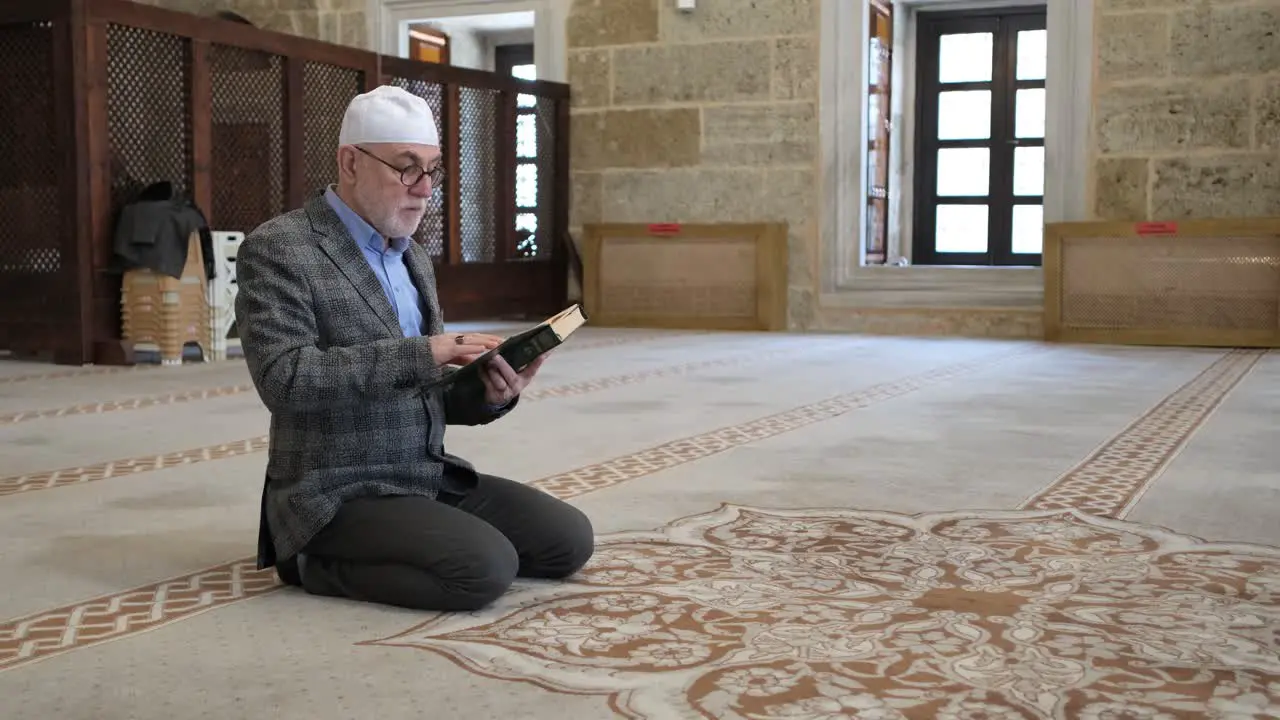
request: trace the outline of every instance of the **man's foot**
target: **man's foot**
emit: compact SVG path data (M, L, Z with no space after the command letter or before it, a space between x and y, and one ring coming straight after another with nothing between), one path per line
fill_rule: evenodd
M281 581L288 585L302 587L300 562L298 557L294 556L277 562L276 567L277 574Z

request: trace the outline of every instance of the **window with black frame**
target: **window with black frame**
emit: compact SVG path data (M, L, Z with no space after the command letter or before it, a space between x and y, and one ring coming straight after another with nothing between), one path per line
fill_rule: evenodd
M1046 14L1044 6L1031 7L949 13L919 13L917 38L916 167L914 182L913 264L1040 266L1043 232L1045 81L1047 70Z

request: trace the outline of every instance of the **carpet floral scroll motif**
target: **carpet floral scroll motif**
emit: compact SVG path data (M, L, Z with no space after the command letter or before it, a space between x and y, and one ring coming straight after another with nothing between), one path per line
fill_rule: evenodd
M714 512L678 521L658 532L605 537L592 563L570 584L524 584L489 612L439 617L395 636L367 643L432 650L486 676L533 682L558 691L607 695L614 709L636 718L704 717L733 719L936 718L940 720L1060 718L1099 720L1280 717L1280 552L1258 547L1206 543L1159 529L1060 510L912 515L836 510L765 510L727 505Z

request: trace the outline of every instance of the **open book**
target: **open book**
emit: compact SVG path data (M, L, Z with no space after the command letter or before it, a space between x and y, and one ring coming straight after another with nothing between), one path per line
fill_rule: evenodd
M463 381L480 381L479 369L498 355L502 356L515 372L520 372L538 357L564 343L572 333L585 324L587 318L580 305L574 304L551 318L529 329L509 337L497 347L489 351L470 363L455 370L449 371L441 378L425 386L426 391L441 388Z

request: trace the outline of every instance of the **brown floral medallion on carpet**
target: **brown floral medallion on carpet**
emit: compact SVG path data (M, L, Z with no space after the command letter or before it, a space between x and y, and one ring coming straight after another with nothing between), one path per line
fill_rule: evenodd
M683 519L655 532L607 536L587 569L567 584L523 584L489 611L438 617L402 633L364 644L429 649L485 676L531 682L556 691L606 696L612 709L634 718L938 718L1078 718L1091 720L1280 717L1280 549L1203 542L1165 530L1068 511L953 512L913 516L843 510L767 510L726 504L714 512Z

